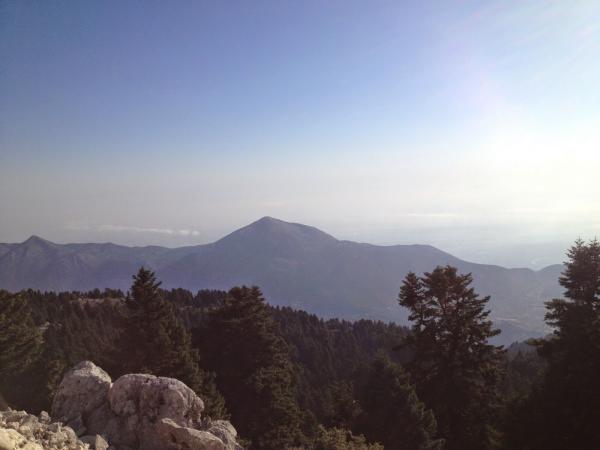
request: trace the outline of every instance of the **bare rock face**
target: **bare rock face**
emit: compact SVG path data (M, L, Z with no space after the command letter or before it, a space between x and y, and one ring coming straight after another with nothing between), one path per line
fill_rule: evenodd
M109 446L106 440L102 436L98 435L89 435L81 437L81 441L89 445L91 449L98 450L108 450Z
M121 377L114 383L108 395L111 410L123 417L134 415L138 415L146 417L153 421L163 418L169 418L179 425L191 427L200 425L201 415L204 409L204 403L192 390L183 383L176 379L139 374L129 374Z
M204 403L187 385L175 379L142 374L127 374L112 383L108 374L87 360L77 365L66 374L58 389L52 408L52 416L74 425L80 432L89 434L83 439L99 450L103 450L107 447L119 450L242 450L236 441L237 434L235 429L229 422L202 420L201 415L204 409Z
M158 422L156 429L159 439L163 446L164 450L187 449L226 450L226 447L222 440L209 432L187 427L182 427L170 419L164 418Z
M175 379L141 374L129 374L121 377L113 384L108 394L108 401L109 409L116 417L116 421L109 421L106 432L111 443L146 449L166 449L165 444L157 435L156 424L162 419L168 419L179 427L197 428L201 426L201 414L204 409L204 405L201 399L188 387L183 383ZM204 448L196 446L191 448ZM98 428L96 424L92 428Z
M218 437L225 445L225 450L243 450L243 448L236 442L237 432L233 426L229 421L221 420L211 421L206 427L206 430L210 433Z
M111 385L111 378L105 371L89 361L84 361L73 367L70 371L66 373L59 387L52 404L52 410L51 414L53 418L66 422L87 416L105 402Z

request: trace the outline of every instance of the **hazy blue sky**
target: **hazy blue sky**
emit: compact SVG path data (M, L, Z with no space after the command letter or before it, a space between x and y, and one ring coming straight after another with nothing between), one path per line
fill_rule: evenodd
M381 243L430 243L470 259L536 265L534 258L560 258L561 249L575 238L600 235L600 1L578 1L280 1L10 1L0 2L0 241L20 241L35 233L59 242L111 240L119 243L176 245L207 242L264 215L315 225L341 238ZM524 243L531 243L531 252L509 250Z

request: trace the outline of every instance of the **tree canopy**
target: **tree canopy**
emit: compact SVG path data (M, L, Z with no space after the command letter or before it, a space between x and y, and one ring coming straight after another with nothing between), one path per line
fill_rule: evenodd
M414 386L411 382L408 373L400 366L391 361L387 355L380 353L370 366L365 384L361 390L360 401L362 413L358 421L359 425L359 431L369 438L372 442L380 442L387 448L399 450L439 450L443 448L444 440L436 438L437 425L432 411L426 409L425 405L419 400Z
M218 374L217 383L219 389L224 395L234 423L238 424L240 435L250 440L252 449L269 450L279 450L301 442L300 413L296 399L294 370L290 360L289 349L280 334L278 326L271 316L261 292L257 287L242 287L232 288L221 306L211 311L208 316L205 328L197 330L196 341L209 368Z
M179 320L172 304L164 299L160 290L160 283L156 279L154 273L142 267L134 277L134 281L126 303L128 309L121 337L121 347L123 354L123 372L139 372L171 377L181 380L200 395L204 400L207 414L215 418L227 417L223 399L216 388L212 374L208 373L201 369L198 351L193 347L190 333Z
M409 319L412 323L411 332L403 342L413 351L413 357L407 366L417 384L419 396L434 412L440 436L445 439L447 450L481 450L491 446L495 438L490 427L499 398L498 389L501 377L502 348L489 344L488 339L498 334L499 330L494 330L485 306L490 297L479 297L471 286L472 278L470 274L459 274L455 267L438 267L420 277L411 272L405 278L399 294L399 303L410 310Z
M511 410L516 420L508 421L508 444L511 448L536 450L547 449L583 449L600 448L600 429L598 425L598 412L600 408L600 386L598 379L600 372L600 243L595 240L588 243L578 240L569 251L565 269L559 281L565 289L565 299L554 299L546 304L547 310L546 321L553 329L552 335L546 339L541 339L536 342L540 356L547 362L547 368L542 381L535 386L530 396L517 402Z
M31 370L34 365L38 362L43 348L42 334L40 330L35 324L31 315L31 310L27 299L21 295L11 294L5 291L0 291L0 393L4 394L9 402L22 397L24 392L31 392L31 386L25 386L20 381L22 375ZM0 394L0 403L3 398Z

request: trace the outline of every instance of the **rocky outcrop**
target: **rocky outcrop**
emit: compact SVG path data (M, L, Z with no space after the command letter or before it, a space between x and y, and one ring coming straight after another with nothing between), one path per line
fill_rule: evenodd
M74 431L69 427L56 422L51 422L47 413L43 413L38 416L30 415L23 411L5 410L7 411L0 411L0 450L84 450L97 447L93 447L79 439Z
M223 441L213 434L206 431L180 426L172 420L167 418L163 418L158 421L156 428L156 432L160 437L159 441L172 443L176 448L187 449L221 450L226 448Z
M209 423L206 428L208 432L216 436L221 439L224 444L226 449L239 449L240 447L235 440L237 433L235 429L231 423L227 421L221 420L216 420Z
M109 445L116 450L242 450L236 441L237 434L235 428L227 421L212 421L201 417L204 407L202 400L185 384L175 379L142 374L130 374L122 376L113 383L107 373L88 360L77 365L66 374L59 387L52 406L52 417L65 423L77 431L79 435L89 435L81 438L85 442L93 445L97 450Z
M91 449L98 450L108 450L109 448L108 442L100 435L89 435L81 437L81 441L89 445Z
M90 414L102 405L105 401L111 386L111 378L105 371L88 361L84 361L73 368L65 375L54 398L52 406L52 417L68 422Z

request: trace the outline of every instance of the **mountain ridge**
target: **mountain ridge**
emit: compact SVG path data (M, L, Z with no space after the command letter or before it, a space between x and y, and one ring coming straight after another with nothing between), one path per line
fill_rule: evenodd
M380 248L402 248L411 247L427 249L432 249L453 257L455 259L467 262L461 258L456 257L430 244L375 244L367 242L361 242L344 239L339 239L315 227L294 222L289 222L269 216L263 216L263 217L224 236L211 243L186 245L175 247L169 247L157 245L148 245L134 246L123 244L118 244L111 242L89 242L67 243L57 243L41 237L35 234L19 243L0 242L0 257L12 247L23 245L27 244L31 242L49 244L53 246L86 246L90 245L99 246L110 246L131 249L145 249L176 250L193 249L213 245L225 240L248 228L267 222L272 222L289 226L296 226L315 231L320 234L328 237L337 242L361 245ZM496 267L511 270L525 270L533 272L542 272L563 265L558 263L549 265L538 269L533 269L526 267L507 267L497 264L479 263L468 261L474 264Z
M88 290L107 287L128 290L132 276L142 264L154 270L165 288L208 289L226 289L238 284L252 284L260 286L270 303L303 309L321 316L351 319L365 318L406 323L406 312L395 302L400 285L408 270L420 273L431 270L438 265L454 264L461 272L473 274L475 288L478 293L491 296L490 306L493 319L525 334L538 335L546 331L543 320L545 301L562 294L558 281L562 265L555 265L536 271L526 268L510 269L499 266L467 262L428 244L417 244L384 246L338 239L314 227L284 221L266 216L219 239L212 243L172 248L156 246L131 247L109 243L59 244L34 236L19 244L0 244L0 288L15 291L27 288L43 290Z

